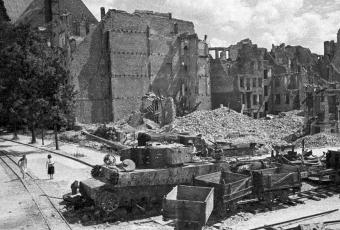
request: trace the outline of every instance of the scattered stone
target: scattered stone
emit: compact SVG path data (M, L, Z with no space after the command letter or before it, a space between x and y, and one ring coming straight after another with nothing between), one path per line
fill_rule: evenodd
M159 129L160 127L160 125L153 121L145 118L143 118L143 121L148 129L154 129L152 130Z
M133 112L130 116L127 122L130 126L135 127L139 126L139 125L143 124L143 117L141 112Z

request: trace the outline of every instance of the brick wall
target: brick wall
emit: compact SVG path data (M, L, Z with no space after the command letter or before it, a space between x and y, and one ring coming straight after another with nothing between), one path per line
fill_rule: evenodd
M209 58L204 56L198 58L198 70L197 74L198 80L198 96L196 100L198 102L196 103L201 102L201 103L198 108L200 110L206 110L211 109L211 92L210 71L210 67Z
M108 69L106 55L103 48L102 37L102 31L99 25L91 34L89 34L76 50L73 55L73 59L71 63L71 73L75 87L78 92L76 103L76 116L78 121L86 123L97 122L107 122L111 120L112 116L110 88L110 79L107 71Z
M157 94L174 97L180 88L184 78L180 63L180 43L178 39L178 34L174 33L175 23L177 23L178 33L187 32L194 33L194 28L193 23L170 18L168 14L139 12L132 14L115 10L111 10L105 18L104 30L110 32L110 56L112 80L112 103L114 120L120 119L133 111L139 110L142 96L151 89ZM190 78L185 81L191 82L196 71L197 61L194 66L191 62L189 72ZM186 83L189 90L192 87ZM194 60L189 61L194 63Z
M188 98L187 102L190 107L196 106L199 88L199 81L197 76L198 64L197 45L198 39L196 35L182 35L183 32L194 34L194 23L171 18L169 14L165 14L145 12L139 12L132 14L117 10L110 10L95 30L78 48L73 63L75 82L79 91L77 106L77 115L81 121L86 122L118 120L134 111L139 110L142 96L152 89L156 94L160 93L165 96L175 97L183 87ZM209 86L207 90L201 92L202 106L208 107L209 103L208 96ZM183 42L187 42L187 54L183 56ZM188 67L185 71L182 64L184 60ZM207 66L201 67L206 71ZM209 80L203 81L208 84Z

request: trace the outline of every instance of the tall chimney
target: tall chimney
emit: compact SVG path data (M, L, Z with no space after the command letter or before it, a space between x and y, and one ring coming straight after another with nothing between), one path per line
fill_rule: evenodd
M204 36L204 41L207 41L207 37L209 36L205 35Z
M101 15L101 19L103 19L105 15L105 7L101 7L100 9Z

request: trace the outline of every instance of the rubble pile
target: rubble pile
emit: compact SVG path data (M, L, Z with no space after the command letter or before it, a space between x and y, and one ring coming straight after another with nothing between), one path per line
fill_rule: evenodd
M295 142L296 146L301 147L302 145L302 139L306 140L305 141L305 146L308 148L316 147L335 146L339 146L340 144L340 137L334 134L328 133L319 133L317 134L311 135L305 136L305 137L300 139Z
M202 134L203 138L211 141L222 140L228 141L233 143L250 142L268 144L284 144L288 141L287 138L295 133L299 133L303 126L303 118L297 115L298 111L293 111L281 114L280 116L272 116L273 118L269 120L264 118L260 119L255 119L224 107L211 111L197 111L183 117L178 118L172 123L172 127L168 128L173 132L194 134L192 135Z
M59 138L61 141L65 142L78 143L86 139L81 133L80 131L76 131L70 130L68 131L67 131L60 133Z

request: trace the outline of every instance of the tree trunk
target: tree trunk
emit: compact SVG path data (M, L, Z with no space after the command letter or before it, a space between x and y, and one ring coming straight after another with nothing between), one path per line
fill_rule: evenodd
M55 142L56 151L57 150L59 150L58 136L57 131L57 126L55 123L54 128Z
M17 127L17 123L15 123L14 126L13 140L18 140L19 138L18 139Z
M44 145L44 129L42 126L41 133L42 131L41 135L42 145Z
M36 143L35 127L35 126L36 125L32 124L31 128L32 138L31 144L32 142L32 144Z

